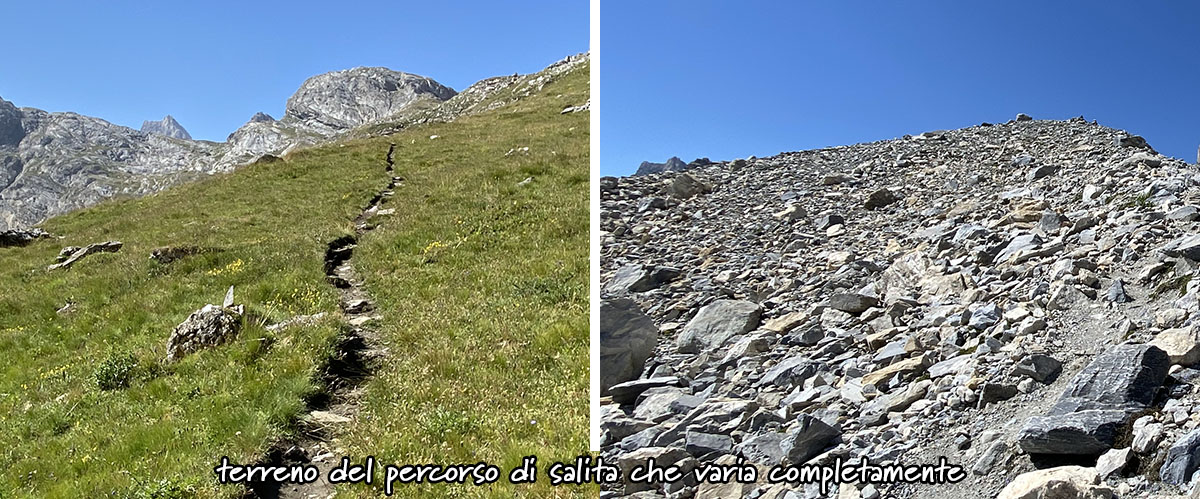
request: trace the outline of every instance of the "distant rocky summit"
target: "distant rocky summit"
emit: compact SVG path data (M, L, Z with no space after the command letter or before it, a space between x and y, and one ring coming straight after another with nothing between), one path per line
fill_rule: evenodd
M672 157L664 163L655 163L647 161L642 162L634 175L645 175L666 172L676 172L707 165L713 163L707 158L699 158L690 163L684 163L679 157Z
M602 457L626 470L651 460L697 470L714 463L769 467L869 461L872 465L949 463L964 473L960 483L853 483L822 493L816 483L626 483L608 487L601 497L913 498L1200 497L1200 275L1200 178L1193 164L1159 155L1141 137L1083 120L1037 120L1023 114L1010 122L925 133L882 141L723 162L699 168L601 180L600 424Z
M557 75L587 60L586 53L562 59L537 74L493 77L471 86L460 98L454 90L426 77L379 67L362 67L312 76L288 100L284 116L279 120L259 111L222 143L194 140L173 117L144 122L141 131L115 125L101 119L62 112L52 113L33 108L19 108L0 98L0 230L30 226L53 216L116 196L142 196L173 185L231 169L267 155L282 157L293 150L336 140L352 131L367 129L372 133L387 133L415 123L444 120L505 105L508 101L492 97L521 84L522 91L535 91Z
M273 117L266 113L262 112L258 112L252 116L249 122L253 123L260 122L272 122L276 120Z
M190 135L171 115L167 115L162 120L158 121L147 120L142 123L141 131L147 133L153 133L179 139L192 139Z

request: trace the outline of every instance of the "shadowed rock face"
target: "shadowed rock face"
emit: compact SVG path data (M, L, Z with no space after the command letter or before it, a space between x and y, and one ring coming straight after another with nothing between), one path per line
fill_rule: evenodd
M21 140L25 134L22 124L21 115L20 111L10 102L0 99L0 147L7 146L16 146Z

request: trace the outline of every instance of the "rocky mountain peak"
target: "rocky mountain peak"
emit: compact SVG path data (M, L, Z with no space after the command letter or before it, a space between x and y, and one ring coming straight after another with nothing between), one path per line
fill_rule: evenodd
M348 129L394 115L419 100L428 98L443 102L457 93L428 77L396 71L381 67L358 67L351 69L331 72L308 78L287 102L285 120L295 120L315 126L322 126L337 129Z
M276 121L273 117L266 113L262 112L258 112L248 121L251 123L268 122L272 122Z
M147 133L152 133L180 139L192 140L190 134L172 116L168 114L161 120L156 121L150 120L144 121L141 127L141 131Z

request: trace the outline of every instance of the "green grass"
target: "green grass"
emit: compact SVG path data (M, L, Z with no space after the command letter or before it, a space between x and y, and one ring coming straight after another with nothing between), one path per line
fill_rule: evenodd
M450 123L421 126L389 137L355 140L291 154L286 161L264 162L144 198L110 202L50 220L42 227L65 237L0 252L0 419L0 497L230 497L242 493L239 487L217 485L211 470L222 454L242 463L255 461L276 440L291 433L308 397L319 389L313 378L342 326L336 312L318 325L268 333L263 326L295 315L336 311L337 293L322 280L324 244L352 230L351 221L386 180L382 162L389 142L395 142L397 173L407 179L385 207L398 209L362 240L353 258L385 319L379 328L391 356L367 386L364 409L339 442L354 460L373 454L383 463L473 463L483 459L505 467L517 466L522 455L537 454L545 464L587 451L587 231L588 113L557 114L565 106L584 102L588 93L586 66L549 84L538 94L490 112ZM165 365L165 342L173 327L205 303L219 303L230 284L249 312L246 327L234 342ZM400 487L398 496L593 495L595 490L535 486ZM45 271L61 248L113 239L125 242L120 252L91 255L68 270ZM211 250L163 266L147 258L153 248L166 245L194 245ZM376 496L377 491L351 486L343 495ZM504 156L510 148L530 146L530 154ZM516 183L531 175L534 181L519 188Z

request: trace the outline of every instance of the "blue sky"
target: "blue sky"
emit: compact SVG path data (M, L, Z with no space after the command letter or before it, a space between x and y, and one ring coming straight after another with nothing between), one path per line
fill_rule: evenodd
M588 50L588 4L584 1L522 1L517 3L487 1L431 2L392 1L360 2L250 1L224 2L3 2L0 6L0 47L6 47L0 66L0 97L23 106L95 116L138 129L143 120L173 115L194 138L221 141L259 110L281 118L286 100L306 78L321 73L358 66L380 66L428 76L458 90L488 76L534 72L563 57Z
M1021 111L1039 119L1064 119L1081 115L1105 125L1142 135L1161 153L1195 162L1200 136L1200 4L1193 2L1128 2L1037 1L967 2L946 0L918 2L719 2L703 1L609 2L601 6L601 172L606 175L629 175L643 159L661 163L674 154L687 161L703 155L718 160L893 138L925 131L1007 121Z

